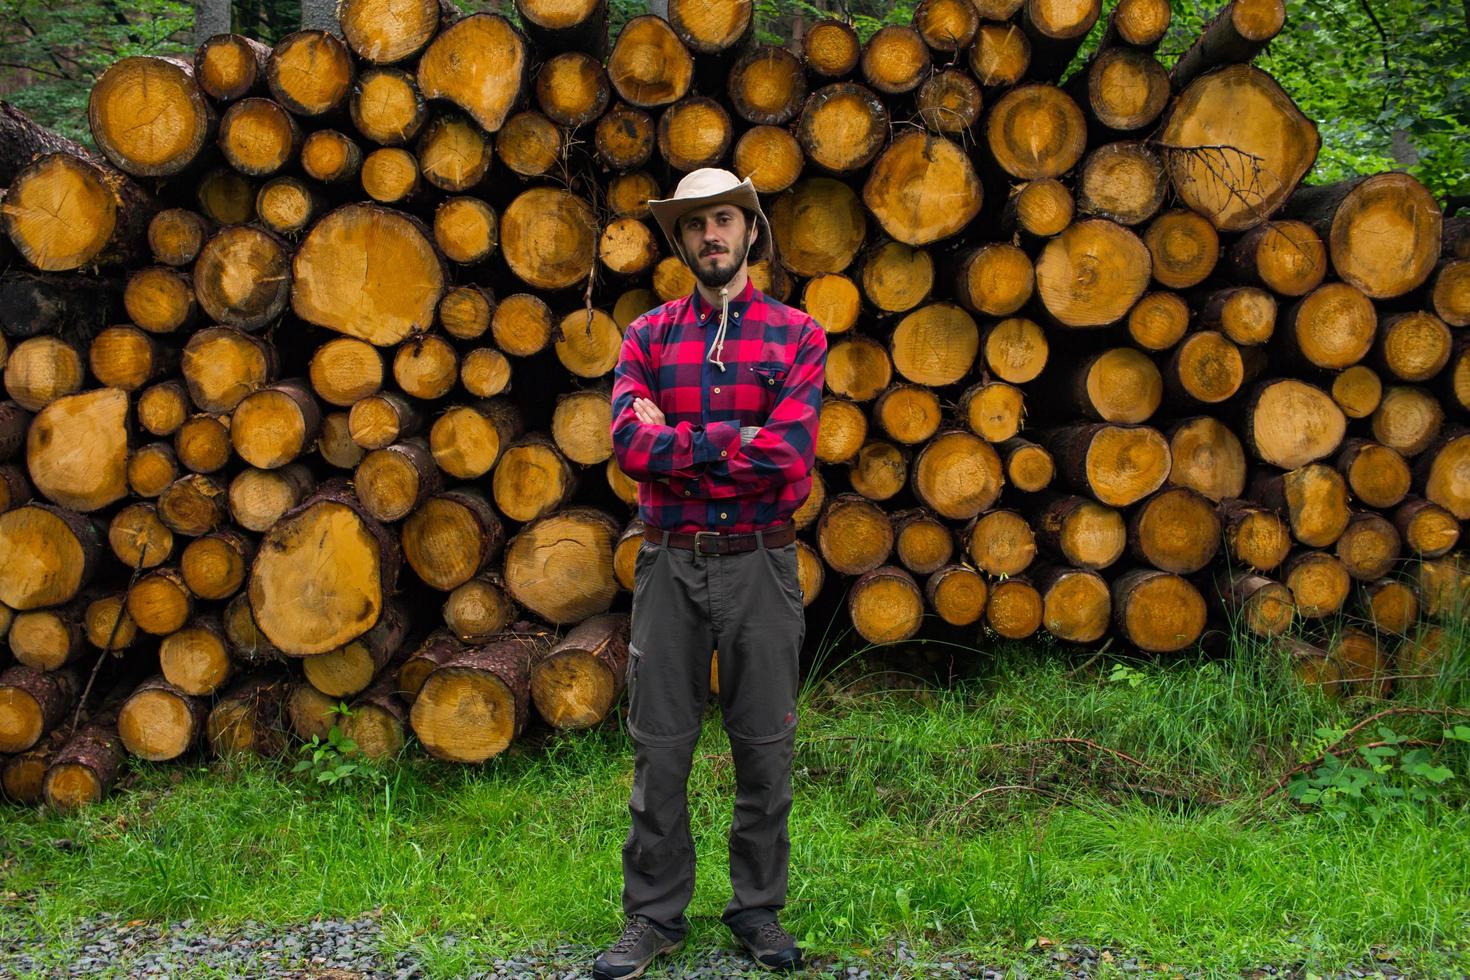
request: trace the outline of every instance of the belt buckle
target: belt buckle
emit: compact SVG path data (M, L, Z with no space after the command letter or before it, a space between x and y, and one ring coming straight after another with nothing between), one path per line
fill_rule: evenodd
M706 530L694 532L694 546L693 550L696 555L717 555L721 553L717 551L705 551L701 550L701 538L704 537L714 538L717 542L719 538L718 532Z

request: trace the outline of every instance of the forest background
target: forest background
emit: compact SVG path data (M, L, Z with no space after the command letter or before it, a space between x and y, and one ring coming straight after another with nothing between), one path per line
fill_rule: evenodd
M1470 205L1470 0L1289 0L1287 28L1255 62L1277 79L1321 130L1322 150L1308 183L1326 183L1390 169L1406 169L1439 196L1449 215ZM137 54L185 54L193 51L195 7L189 0L0 0L0 96L50 127L88 145L85 103L95 76L119 58ZM817 0L756 0L758 40L798 46L806 25L825 17L847 17L864 40L885 24L909 24L917 0ZM232 28L270 44L301 24L302 0L235 0L231 5ZM1159 51L1165 65L1184 50L1218 6L1174 0L1174 21ZM609 0L611 37L627 19L649 9L644 0ZM516 19L513 0L452 0L465 11L491 10ZM1097 43L1107 19L1100 17L1082 57Z

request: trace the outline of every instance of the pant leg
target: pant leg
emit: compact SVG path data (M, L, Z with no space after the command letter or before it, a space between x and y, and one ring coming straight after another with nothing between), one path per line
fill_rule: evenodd
M709 664L714 641L709 622L705 572L685 553L644 542L635 561L635 587L630 635L628 727L635 744L634 781L629 803L630 827L622 852L624 913L644 915L670 938L682 938L689 926L683 915L695 886L695 858L687 804L687 781L709 691Z
M805 616L797 573L795 544L775 549L762 549L727 560L710 574L711 604L719 652L720 700L735 766L737 788L729 840L732 897L721 918L730 928L743 932L777 918L787 894L790 846L787 822L792 803L791 770L795 736L800 651L805 634Z

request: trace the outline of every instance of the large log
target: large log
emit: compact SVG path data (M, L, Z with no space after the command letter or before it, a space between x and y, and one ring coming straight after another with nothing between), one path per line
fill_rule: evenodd
M194 78L194 66L172 58L134 56L121 59L105 70L91 89L87 116L95 144L117 168L138 177L161 177L176 174L191 164L214 134L218 117Z
M158 206L152 197L124 174L89 154L62 151L44 154L15 174L0 206L0 226L25 260L40 271L68 271L87 267L128 262L145 254L147 228Z

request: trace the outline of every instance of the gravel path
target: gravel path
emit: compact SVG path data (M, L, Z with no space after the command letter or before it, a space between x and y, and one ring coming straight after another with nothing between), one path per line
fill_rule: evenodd
M427 975L412 953L383 954L379 924L373 918L322 920L277 927L251 922L230 928L208 927L188 919L165 926L100 916L78 923L67 936L44 936L33 929L17 929L13 921L0 929L0 978L74 978L208 977L213 978L313 978L317 980L413 980ZM1031 953L1023 968L995 969L965 958L921 963L901 940L873 960L814 963L802 976L858 980L885 978L1007 980L1049 977L1086 980L1096 977L1179 977L1188 975L1107 950L1083 945L1051 946ZM465 975L488 980L588 980L595 948L566 945L485 962L479 972ZM645 976L693 980L772 976L752 968L751 959L729 947L684 950L668 965ZM1397 978L1414 976L1395 967L1391 959L1378 959L1326 975L1305 973L1294 967L1265 967L1242 975L1247 980L1317 977L1347 980L1369 977ZM441 947L454 945L453 937L443 937Z

